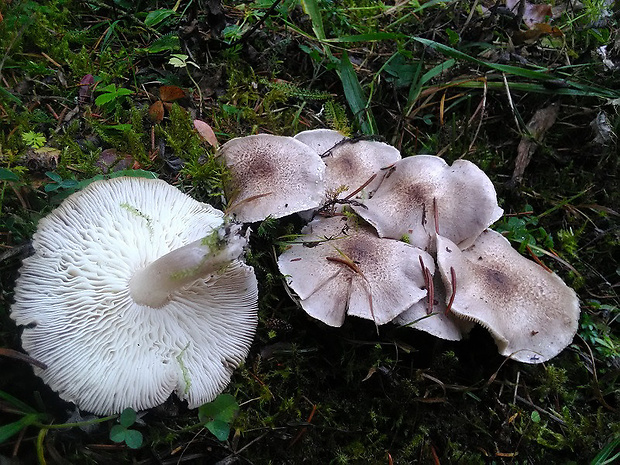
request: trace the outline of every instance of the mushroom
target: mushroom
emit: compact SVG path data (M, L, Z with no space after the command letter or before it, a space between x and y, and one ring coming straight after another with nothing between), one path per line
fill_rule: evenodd
M430 290L424 298L396 317L392 322L401 326L405 326L428 333L436 337L447 340L458 341L473 328L474 323L464 320L455 317L453 313L447 311L446 293L440 272L435 272L432 276L428 275L426 287ZM430 275L435 265L431 262L429 270ZM432 284L428 284L428 280L432 280Z
M233 371L247 355L257 323L257 285L253 269L240 261L246 242L237 225L224 223L223 213L193 199L161 180L123 177L107 181L97 181L71 196L40 222L33 238L34 255L24 260L16 285L11 317L23 328L22 345L29 355L48 366L33 369L63 399L75 403L79 408L98 414L117 413L128 407L141 410L161 404L174 392L192 408L211 400L225 388Z
M377 229L380 236L396 239L407 237L410 243L426 250L431 248L431 240L436 232L464 248L472 244L476 237L503 214L497 203L495 188L483 171L467 160L456 160L451 167L440 157L425 155L419 155L402 159L386 170L381 183L370 199L365 201L363 206L353 206L354 210Z
M230 181L226 187L229 202L228 213L235 215L236 219L241 222L256 222L268 217L279 218L293 213L318 207L325 197L325 188L324 177L325 165L316 152L307 145L291 137L262 134L232 139L221 147L218 156L222 157L231 175Z
M357 224L343 216L336 217L315 219L302 230L302 237L279 256L278 265L288 284L299 296L301 306L308 314L330 326L342 326L346 314L373 320L378 326L387 323L426 295L425 282L419 263L420 257L429 264L433 260L427 253L404 242L379 238L371 227Z
M327 193L342 199L351 196L360 196L357 191L371 192L379 185L381 178L379 174L381 169L390 165L401 159L400 152L394 147L381 141L347 138L335 130L319 129L300 132L295 138L309 145L320 155L326 165L325 178Z
M570 344L577 330L580 310L576 293L555 274L519 254L501 234L486 229L470 247L462 251L449 239L437 236L437 260L447 292L450 310L457 317L479 323L489 331L495 340L501 354L526 363L541 363L555 356Z

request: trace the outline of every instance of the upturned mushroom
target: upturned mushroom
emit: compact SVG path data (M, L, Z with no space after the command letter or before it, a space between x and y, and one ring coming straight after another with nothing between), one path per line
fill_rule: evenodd
M402 159L386 170L379 186L370 199L364 201L364 206L352 206L357 213L376 228L380 236L396 239L407 237L411 243L426 250L432 249L432 239L437 232L463 248L471 245L478 235L500 217L503 211L497 204L496 193L492 183L482 170L469 161L457 159L451 167L442 159L435 156L419 155Z
M449 239L437 236L437 262L446 288L449 311L458 317L481 324L493 336L501 354L526 363L541 363L555 356L570 344L577 330L580 310L576 293L555 274L519 254L501 234L491 230L485 230L470 247L462 251Z
M346 314L372 320L378 325L386 324L426 295L425 282L419 263L421 258L427 263L432 263L432 259L426 252L400 241L379 238L371 227L356 224L345 217L316 218L302 230L302 236L278 257L278 265L287 282L299 297L301 306L308 314L330 326L342 326Z
M117 413L128 407L139 411L163 403L173 392L193 408L211 400L228 384L233 370L244 360L252 341L257 321L257 284L252 268L240 261L247 239L239 234L239 226L225 223L223 213L186 195L163 181L138 178L118 178L108 181L98 181L66 199L59 207L41 221L33 238L34 255L24 260L16 285L11 317L23 327L22 342L24 350L48 367L33 369L63 399L75 403L79 408L98 414Z
M301 211L317 208L325 198L325 186L324 179L325 165L317 153L307 145L291 137L260 134L232 139L222 146L218 154L230 172L230 181L226 187L229 204L227 212L241 222L256 222L268 217L277 218Z

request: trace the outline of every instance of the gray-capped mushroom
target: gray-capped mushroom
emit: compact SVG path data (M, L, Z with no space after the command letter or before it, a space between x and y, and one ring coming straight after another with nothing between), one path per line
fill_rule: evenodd
M335 130L317 129L298 133L295 138L305 143L317 151L326 165L325 178L327 194L332 195L337 192L337 197L342 199L349 196L364 197L363 193L372 192L379 184L381 180L380 170L392 164L401 159L400 152L394 147L381 141L347 138Z
M462 251L449 239L437 236L437 261L448 293L447 297L451 312L461 318L479 323L489 331L495 340L501 354L526 363L541 363L555 356L570 344L577 330L580 310L577 295L558 276L519 254L501 234L486 229L470 247Z
M286 278L289 285L301 299L301 305L308 314L331 326L342 326L346 314L372 320L378 325L386 324L425 296L424 279L419 263L420 257L429 263L433 260L426 252L400 241L379 238L371 227L357 224L341 216L315 219L302 230L302 237L278 257L278 264L281 272Z
M254 222L263 220L268 217L278 218L301 211L317 208L325 198L325 186L324 179L325 165L317 153L307 145L291 137L260 134L232 139L222 146L218 154L223 160L230 172L231 178L226 188L229 204L227 212L241 222Z
M452 312L447 311L446 291L440 273L436 270L433 263L427 264L423 266L428 269L425 287L429 290L424 298L396 317L392 322L401 326L407 326L413 329L420 330L442 339L456 341L461 340L473 327L474 323L455 317Z
M354 210L377 229L380 236L396 239L408 237L410 243L426 250L431 248L432 239L436 232L448 238L463 248L471 245L478 235L500 217L503 211L497 204L496 193L492 183L483 171L467 160L456 160L451 167L440 157L425 155L419 155L403 159L395 163L392 168L386 170L381 183L370 199L364 201L364 206L353 206Z
M253 270L240 260L246 241L235 225L225 224L222 212L194 200L163 181L138 178L118 178L92 183L82 191L72 195L40 222L33 238L34 255L24 260L16 285L11 317L23 327L22 346L31 356L47 365L47 369L35 368L35 373L65 400L73 402L80 408L98 414L117 413L128 407L139 411L161 404L174 392L192 408L212 400L228 384L232 371L244 360L252 341L257 321L257 285Z

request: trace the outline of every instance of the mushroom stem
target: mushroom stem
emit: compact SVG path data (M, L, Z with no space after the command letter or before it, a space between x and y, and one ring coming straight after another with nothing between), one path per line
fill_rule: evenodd
M242 254L247 243L247 238L238 234L241 226L228 224L221 227L205 237L174 250L156 260L144 268L136 272L131 279L129 285L130 295L137 304L144 305L154 308L159 308L165 305L175 291L185 288L197 280L219 271Z

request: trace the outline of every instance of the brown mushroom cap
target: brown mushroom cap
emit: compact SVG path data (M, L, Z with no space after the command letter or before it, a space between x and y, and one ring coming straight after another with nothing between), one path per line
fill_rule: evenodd
M359 140L346 138L336 131L321 129L301 132L294 137L314 148L321 157L326 165L326 171L325 176L327 193L334 192L339 192L338 197L343 198L364 185L363 192L371 192L378 187L382 177L380 172L381 168L391 165L401 159L400 152L394 147L386 143L372 140ZM369 183L365 185L370 179L375 176Z
M398 239L408 236L411 244L428 250L437 227L439 233L464 248L470 245L481 232L501 216L503 210L498 206L494 187L488 177L474 164L465 160L456 160L451 167L442 159L435 156L419 155L403 159L395 163L392 168L386 171L381 183L370 199L364 201L364 207L354 206L354 210L376 228L380 236Z
M346 314L374 320L377 325L385 324L425 296L424 280L419 263L420 255L428 264L433 260L427 253L403 242L378 238L375 231L367 226L357 225L343 217L315 219L302 230L303 235L298 243L294 243L279 257L278 262L281 273L286 276L289 285L301 299L301 305L308 314L331 326L342 326Z
M291 137L262 134L233 139L223 145L218 153L224 160L231 173L231 180L226 189L230 203L227 213L234 215L239 222L253 222L262 220L268 217L279 218L293 213L318 207L325 197L325 188L324 177L325 165L316 152L307 145Z
M577 330L579 315L579 303L575 292L557 276L519 254L501 234L491 230L485 230L471 247L462 251L449 239L437 236L437 261L450 299L454 274L456 290L451 310L456 316L479 323L492 334L501 354L526 363L541 363L553 357L570 344Z

